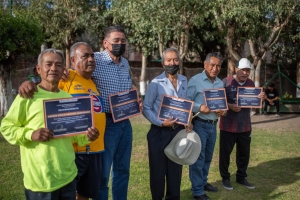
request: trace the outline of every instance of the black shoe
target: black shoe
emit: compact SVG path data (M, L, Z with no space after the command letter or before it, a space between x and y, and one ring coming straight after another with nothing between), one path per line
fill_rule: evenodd
M231 184L229 179L223 179L222 182L223 187L227 190L233 190L233 188Z
M193 196L193 200L210 200L208 196L205 194L204 195L198 196Z
M245 179L243 180L237 180L236 182L242 185L243 185L249 189L255 189L255 186L251 184Z
M207 183L204 187L205 192L206 191L213 192L217 192L218 190L218 188L211 185L212 184Z

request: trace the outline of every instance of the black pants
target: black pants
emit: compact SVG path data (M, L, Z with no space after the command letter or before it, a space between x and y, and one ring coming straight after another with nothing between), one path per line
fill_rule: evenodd
M178 132L184 128L183 126L179 126L173 130L172 128L159 127L155 125L151 125L151 127L147 135L148 145L149 166L150 170L150 187L153 200L160 200L164 198L164 195L166 200L180 200L180 190L182 171L182 166L172 161L165 155L164 150L167 145L168 145ZM166 184L166 195L164 194L165 188Z
M280 107L279 100L274 100L276 101L273 101L276 108L277 113L279 113L280 109L279 105ZM270 105L269 101L265 100L264 101L264 112L267 112L267 106Z
M230 179L230 174L228 170L230 163L230 155L236 143L236 166L237 164L236 180L244 180L247 176L247 175L246 171L249 163L250 155L251 132L252 131L240 133L233 133L225 131L220 130L220 142L219 163L219 170L222 178L225 179Z
M73 180L73 181L62 187L54 191L50 192L34 192L25 188L25 192L26 200L75 200L76 198L76 180Z

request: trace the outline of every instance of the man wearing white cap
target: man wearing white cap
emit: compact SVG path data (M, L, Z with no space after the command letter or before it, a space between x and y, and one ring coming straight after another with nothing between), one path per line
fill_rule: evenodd
M236 163L238 169L236 173L236 182L240 184L245 186L250 189L256 188L246 180L247 175L246 171L248 166L250 155L251 131L251 121L250 116L251 108L242 108L237 105L236 99L237 91L237 87L241 86L246 87L255 87L254 83L249 77L251 69L251 64L249 60L245 58L241 58L237 65L235 69L236 75L226 77L223 81L226 91L227 100L229 109L226 116L222 116L220 119L220 139L219 162L219 168L222 179L222 183L224 188L228 190L234 190L230 182L230 174L228 171L230 160L230 155L236 143ZM264 91L257 96L260 98L264 98Z

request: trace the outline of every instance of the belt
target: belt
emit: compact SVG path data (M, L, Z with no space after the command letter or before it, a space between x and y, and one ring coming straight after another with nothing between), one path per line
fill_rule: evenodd
M197 117L194 118L194 119L205 123L216 124L218 121L218 119L214 120L207 120Z
M110 113L105 113L106 117L108 118L112 118L112 114Z

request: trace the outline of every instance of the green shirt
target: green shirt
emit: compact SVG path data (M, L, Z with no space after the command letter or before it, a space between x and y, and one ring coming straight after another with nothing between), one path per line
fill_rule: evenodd
M0 131L6 140L10 143L20 145L21 160L22 170L24 174L24 184L25 188L33 191L50 192L58 189L73 181L77 174L77 169L75 163L75 156L72 144L73 141L77 142L80 146L89 143L85 134L72 137L68 137L52 139L47 142L40 142L32 141L31 138L33 131L45 127L44 123L43 100L45 99L62 98L71 97L71 95L61 90L60 92L56 93L45 91L38 87L38 92L35 94L33 99L26 99L22 98L18 95L11 106L7 114L3 119L1 124Z

